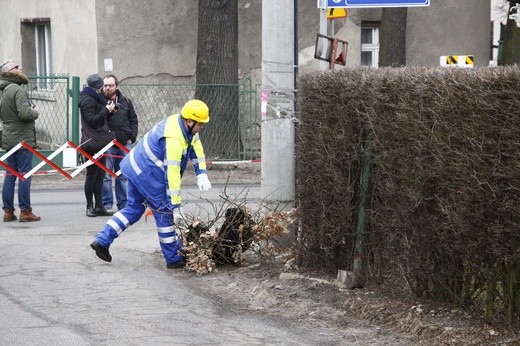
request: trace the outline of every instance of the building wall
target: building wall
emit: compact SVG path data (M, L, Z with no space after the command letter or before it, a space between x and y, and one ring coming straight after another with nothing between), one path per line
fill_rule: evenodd
M429 7L408 8L407 39L407 65L416 65L439 66L440 56L449 55L473 55L475 59L474 66L488 66L491 52L491 39L490 0L432 0Z
M11 57L19 61L21 53L20 18L50 17L52 32L53 72L80 76L83 83L86 75L95 72L102 74L113 72L124 82L193 82L195 78L197 43L197 24L198 0L145 0L141 1L97 0L90 1L74 0L65 1L59 0L2 0L0 18L0 59L4 60ZM490 0L432 0L430 7L408 8L407 49L407 64L412 65L428 65L438 66L440 55L463 55L470 54L475 56L475 66L488 66L491 40L490 9ZM238 0L239 12L239 76L251 75L255 83L260 83L262 54L261 1L253 0ZM299 0L298 5L298 48L299 72L303 73L319 69L319 61L314 58L314 46L317 34L320 30L320 13L315 1ZM334 29L334 36L349 42L347 57L347 67L360 64L360 51L361 21L380 20L381 9L348 9L348 19L335 19L329 26L329 34ZM113 67L112 71L105 70L105 59L111 59Z
M95 13L99 37L99 46L97 60L100 74L112 72L122 80L129 79L133 82L138 83L145 80L149 82L173 82L192 81L195 75L197 39L197 1L191 0L165 0L131 1L109 0L96 0L96 9ZM112 59L113 71L107 71L104 65L105 59Z
M491 38L492 32L490 14L491 9L490 0L432 0L429 7L409 7L407 11L407 44L406 59L407 65L439 66L440 56L449 55L473 55L475 59L475 66L488 66L491 53ZM355 66L360 64L361 50L361 23L368 21L380 21L382 11L379 7L368 9L347 9L348 15L347 19L333 19L334 30L331 30L332 22L328 20L328 34L349 41L346 66ZM313 58L314 45L300 49L300 62L302 71L310 71L319 69L319 63Z
M124 80L138 82L142 80L160 82L194 82L195 76L198 31L197 26L198 0L163 0L126 2L123 7L120 0L96 0L97 24L100 42L98 60L100 73L104 73L104 59L113 59L114 73ZM261 81L262 33L262 3L257 0L238 0L239 26L239 76L250 75L257 82ZM314 45L315 36L319 26L319 17L315 1L299 1L299 43L307 46Z
M60 0L23 0L0 0L0 58L1 62L11 58L21 63L21 49L20 18L41 18L48 17L51 21L52 51L52 71L56 74L62 74L77 75L83 78L88 74L97 70L96 52L97 48L97 33L95 21L95 5L93 1L73 0L64 1Z

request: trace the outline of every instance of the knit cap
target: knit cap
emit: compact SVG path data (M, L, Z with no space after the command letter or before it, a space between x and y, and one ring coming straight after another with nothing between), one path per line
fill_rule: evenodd
M87 77L87 82L88 86L92 87L92 88L97 90L102 88L104 84L103 79L98 75L100 74L92 74Z
M13 68L14 64L14 60L10 59L6 61L1 65L0 66L0 73L4 73L9 71L9 70Z

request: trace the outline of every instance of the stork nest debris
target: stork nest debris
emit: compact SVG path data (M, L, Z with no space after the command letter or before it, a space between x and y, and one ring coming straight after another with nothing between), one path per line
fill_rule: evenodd
M256 221L248 208L243 207L227 208L225 215L225 219L221 226L213 229L204 224L200 219L188 223L187 229L181 229L184 246L183 253L187 260L187 270L196 272L198 276L210 273L217 272L217 266L223 264L231 264L237 266L247 266L247 261L244 252L249 250L255 252L261 259L274 259L281 251L277 239L290 231L296 220L296 208L289 211L270 211Z

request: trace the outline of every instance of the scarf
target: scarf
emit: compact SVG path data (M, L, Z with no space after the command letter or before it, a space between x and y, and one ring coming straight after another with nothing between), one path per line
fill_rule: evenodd
M95 99L99 103L103 105L106 105L108 101L104 96L96 91L97 90L89 86L85 86L82 91L83 92Z

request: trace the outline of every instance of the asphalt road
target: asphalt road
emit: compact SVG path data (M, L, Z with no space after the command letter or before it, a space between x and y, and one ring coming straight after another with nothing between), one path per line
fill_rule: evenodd
M234 310L225 303L200 294L198 288L184 279L187 273L166 269L162 258L158 252L159 247L153 219L142 220L128 229L114 244L111 250L114 262L108 263L99 260L88 246L108 218L104 217L89 218L85 216L85 205L81 179L71 182L51 178L49 179L34 178L32 198L34 212L42 217L42 221L33 223L0 222L0 303L2 310L0 317L0 345L145 345L179 344L184 345L301 345L334 344L330 337L305 326L296 326L286 321ZM222 201L221 195L254 203L259 201L260 185L243 183L225 185L226 181L213 182L212 192L201 194L193 184L187 183L183 192L186 211L195 214L211 213Z

